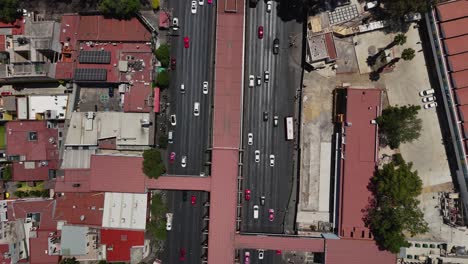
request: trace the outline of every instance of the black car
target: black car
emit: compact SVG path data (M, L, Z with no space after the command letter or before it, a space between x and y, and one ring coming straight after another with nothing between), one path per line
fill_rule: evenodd
M268 112L263 112L263 119L264 121L268 121Z
M187 194L188 196L187 191L183 191L182 195L183 197L182 198L184 202L187 201Z
M279 39L277 38L275 38L273 42L273 54L277 55L279 52Z

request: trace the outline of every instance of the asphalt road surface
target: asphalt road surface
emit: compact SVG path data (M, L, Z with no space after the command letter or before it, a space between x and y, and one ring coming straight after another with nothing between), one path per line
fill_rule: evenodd
M175 152L176 156L175 161L168 165L167 172L173 175L198 175L202 172L209 174L209 169L205 165L210 156L205 152L211 144L211 109L213 94L213 70L215 22L215 6L205 2L203 6L197 5L197 14L192 14L190 8L191 1L185 0L168 0L168 8L179 21L179 36L168 37L171 45L171 56L176 59L176 69L171 72L171 79L169 100L170 104L167 115L175 114L178 123L174 126L168 125L168 130L174 132L173 144L169 144L167 153ZM173 213L173 226L168 235L163 256L163 263L201 263L201 257L205 253L202 249L202 244L205 238L201 231L207 226L202 218L209 209L202 204L208 200L208 194L201 192L187 192L187 201L183 201L183 191L168 191L168 210ZM200 103L200 116L194 116L194 102ZM203 81L208 81L208 94L203 94ZM189 48L184 48L184 37L189 37ZM186 155L186 167L181 167L181 158ZM192 194L196 197L196 204L192 206L191 201ZM181 249L185 249L185 260L181 260ZM180 90L181 84L184 84L185 91L183 95Z
M264 1L259 1L256 8L248 8L247 12L246 31L244 89L243 142L244 153L243 160L243 190L249 189L251 193L250 201L242 200L243 206L241 232L284 233L283 224L286 213L296 214L286 210L291 193L293 175L293 165L294 141L286 141L285 118L289 116L294 116L295 101L294 97L300 84L301 70L300 62L294 61L292 54L301 51L302 25L294 21L284 22L276 15L278 3L274 1L271 13L266 13L266 5ZM260 76L262 80L260 86L249 87L249 75ZM273 54L273 40L278 37L280 47L278 56ZM259 205L259 219L253 219L253 205ZM270 81L266 84L263 79L265 70L270 72ZM253 145L247 145L248 132L253 134ZM258 36L258 26L263 26L264 35L261 40ZM268 212L269 208L274 210L274 220L270 222ZM255 162L255 150L260 150L260 162ZM259 199L261 195L265 196L265 205L261 207ZM274 167L270 166L269 155L274 155ZM273 116L278 116L278 127L273 125ZM263 112L267 112L268 120L264 121ZM270 255L266 253L264 263L273 263L265 260ZM290 47L290 41L296 42L294 46Z

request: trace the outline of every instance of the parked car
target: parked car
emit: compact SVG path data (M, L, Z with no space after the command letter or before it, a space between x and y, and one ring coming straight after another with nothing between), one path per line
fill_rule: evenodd
M268 83L270 78L270 74L269 71L265 71L264 74L264 82L267 83Z
M245 192L245 200L248 201L249 201L251 197L251 193L250 189L246 189Z
M176 157L176 153L175 152L171 152L169 156L169 161L171 164L174 163Z
M253 145L253 133L248 133L248 145Z
M192 14L196 14L197 10L197 4L195 0L193 0L191 3L191 12Z
M424 97L422 100L423 104L424 103L434 102L436 98L435 96L432 96L428 97Z
M187 157L186 156L182 156L181 162L181 166L184 167L186 167Z
M273 42L273 54L276 55L279 53L279 39L277 38L275 38Z
M196 204L196 197L197 196L193 195L191 197L191 204L194 205Z
M173 214L171 213L166 213L166 230L170 231L172 228L172 222Z
M434 108L437 107L437 103L436 102L432 102L424 105L424 109Z
M255 162L258 162L256 163L260 162L260 151L259 150L255 150L254 154L255 152Z
M270 163L269 162L270 166L270 167L274 167L275 163L275 157L272 153L269 157Z
M433 89L430 89L422 91L418 94L422 97L425 96L427 96L431 95L435 93L435 90Z
M259 26L258 29L258 38L261 39L263 38L264 32L263 26Z
M184 46L185 48L189 48L190 46L189 41L189 37L184 37L183 42L184 40Z
M270 223L272 221L274 221L274 210L273 209L269 209L268 211L269 215L269 219Z
M172 126L176 126L176 115L174 114L173 113L170 117L170 122Z
M208 94L208 82L206 81L204 82L203 83L203 94Z

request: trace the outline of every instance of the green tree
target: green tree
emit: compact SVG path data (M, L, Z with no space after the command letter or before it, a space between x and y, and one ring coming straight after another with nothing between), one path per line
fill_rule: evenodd
M161 45L160 46L155 52L156 58L160 61L162 66L164 67L168 67L169 66L170 58L170 45L166 43Z
M164 218L157 221L150 221L147 225L147 231L153 236L157 239L162 241L166 240L167 236L166 224L166 220Z
M15 190L14 195L20 198L28 197L30 195L28 191L16 191Z
M158 193L152 196L150 210L152 214L155 219L165 219L165 214L166 214L168 210L166 205L162 199L162 196Z
M17 0L0 0L0 21L7 23L11 23L15 21L19 16L19 14L17 10L19 9L19 5Z
M387 15L389 17L396 20L403 20L404 15L411 13L415 13L417 12L422 14L429 10L430 10L431 6L437 1L435 0L410 0L412 1L404 0L382 0L381 2L385 12Z
M140 8L140 0L101 0L98 6L99 10L105 15L111 17L119 19L130 19L136 15Z
M401 56L402 59L408 61L408 60L412 60L415 56L415 50L411 48L407 48L403 50Z
M39 197L42 195L42 191L38 190L33 190L28 193L32 196Z
M162 89L164 89L168 87L169 85L169 73L166 71L160 71L162 72L158 73L156 80L156 85Z
M162 149L166 149L168 145L168 137L164 135L163 135L159 137L158 140L159 147Z
M393 43L397 44L395 45L400 45L400 46L406 43L407 39L406 35L402 33L397 34L394 38Z
M71 258L66 258L61 260L60 263L61 264L79 264L79 260L78 262L75 257Z
M371 188L374 195L374 200L371 207L368 212L366 221L379 245L388 250L394 253L399 252L400 247L409 246L403 233L408 231L412 237L417 234L428 232L428 228L427 224L424 220L422 211L418 208L419 202L416 197L421 194L422 186L422 182L418 175L417 171L412 171L412 163L407 163L402 158L398 164L394 162L384 165L382 169L377 170L371 181Z
M6 165L4 168L2 178L5 181L10 181L12 178L12 167L10 165Z
M400 107L396 106L395 107L391 106L383 110L382 115L376 119L379 126L380 137L393 149L398 148L401 143L410 142L418 138L419 138L422 125L422 120L417 117L418 111L421 109L420 106L409 105Z
M143 154L143 172L150 178L156 179L166 171L165 166L163 162L161 157L161 153L156 149L148 149L150 150L145 150Z

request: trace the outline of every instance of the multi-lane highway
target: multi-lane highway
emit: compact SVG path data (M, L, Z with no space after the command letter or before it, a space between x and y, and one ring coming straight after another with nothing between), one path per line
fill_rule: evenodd
M197 14L191 14L191 1L183 0L171 0L166 7L179 22L179 36L168 37L168 41L171 45L171 57L176 59L176 69L171 71L171 81L169 89L169 105L167 117L176 114L176 125L172 126L168 121L168 130L173 132L173 144L169 144L168 153L174 152L176 157L173 163L169 162L167 172L171 175L198 175L202 173L209 174L209 168L206 164L210 158L206 151L211 144L211 110L213 94L213 68L215 23L215 6L205 1L203 6L197 5ZM203 253L202 244L205 238L201 233L207 224L201 219L209 209L202 204L208 200L208 194L201 192L186 192L187 200L183 200L184 192L178 191L171 191L167 193L169 211L173 213L173 225L165 244L163 263L201 263L201 258ZM194 103L200 103L199 116L194 115ZM208 94L203 94L203 85L204 81L208 82ZM182 167L182 156L186 156L186 166ZM187 36L189 48L185 47L184 40ZM186 253L181 261L181 249ZM184 84L185 92L181 92L181 84ZM197 201L192 205L192 195Z
M248 188L251 192L250 201L246 201L244 193L242 199L243 210L241 231L250 232L283 233L284 229L283 223L286 214L296 214L290 210L286 213L291 193L294 173L293 168L294 141L287 141L285 131L285 118L289 116L294 117L296 90L300 87L301 69L300 61L294 60L293 52L301 52L302 25L296 21L284 22L277 15L277 2L271 1L273 6L271 12L266 12L266 5L265 1L259 1L256 7L247 9L246 28L244 87L243 140L243 169L242 174L244 179L242 188L243 192ZM249 75L261 76L261 82L260 86L249 87ZM279 41L279 54L273 54L273 42L276 37ZM259 214L258 219L254 219L253 206L259 205ZM270 81L266 83L263 76L265 71L270 71ZM260 150L260 162L255 162L255 150ZM274 209L274 219L270 222L268 210ZM253 145L248 144L248 133L253 134ZM270 166L269 155L274 155L275 159L274 166ZM259 39L259 26L263 26L263 37ZM260 196L265 196L265 206L260 205ZM274 126L274 116L278 116L278 126ZM299 39L291 47L289 42L295 39ZM268 113L268 120L265 121L264 112Z

